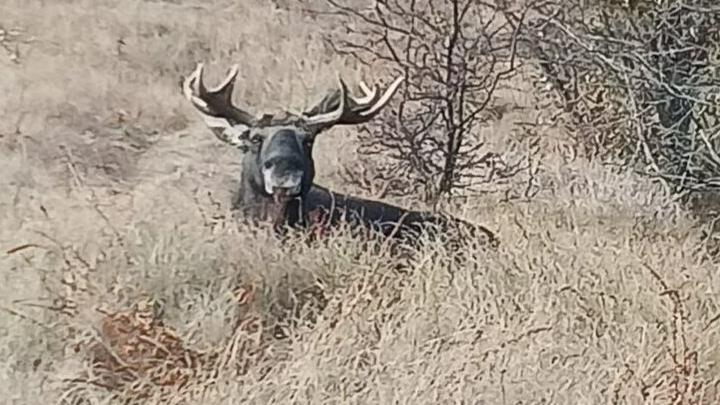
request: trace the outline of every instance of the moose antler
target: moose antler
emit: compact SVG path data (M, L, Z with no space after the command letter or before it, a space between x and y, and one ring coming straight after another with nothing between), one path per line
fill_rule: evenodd
M364 82L360 81L360 88L364 94L360 97L354 97L349 94L347 87L343 80L338 75L339 88L327 96L314 107L302 115L307 125L323 129L335 125L350 125L364 123L371 119L388 103L403 81L404 77L399 77L392 82L384 93L378 95L376 86L370 89Z
M183 92L186 97L200 113L205 122L219 139L236 146L241 146L243 139L247 137L246 130L257 123L257 118L251 114L237 107L232 104L232 95L236 78L238 74L238 65L233 65L227 76L219 85L212 89L207 89L203 81L203 63L198 63L197 68L183 81Z
M386 105L402 83L404 77L396 78L384 93L378 94L376 87L370 88L363 82L359 82L363 95L359 97L351 96L344 81L338 76L339 87L310 110L299 115L281 118L268 115L261 120L232 104L232 94L238 73L238 65L233 66L224 80L215 88L207 89L203 82L203 64L199 63L196 68L183 82L183 94L200 113L205 122L219 139L236 146L241 146L247 138L250 127L293 123L305 126L317 133L334 125L348 125L364 123L370 120Z
M239 70L238 65L233 65L225 79L219 85L213 89L207 89L203 82L203 64L199 63L197 67L193 73L187 77L184 83L184 92L186 97L198 109L207 114L229 120L232 125L242 124L250 126L256 122L256 118L251 114L237 107L232 104L232 95Z

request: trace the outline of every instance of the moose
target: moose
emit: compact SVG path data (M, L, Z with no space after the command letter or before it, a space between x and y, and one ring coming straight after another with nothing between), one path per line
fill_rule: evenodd
M313 107L302 113L284 112L276 115L268 114L258 117L234 105L232 95L239 70L238 65L232 66L226 78L216 87L208 89L203 82L203 64L199 63L196 68L182 83L184 95L200 114L205 123L220 140L239 149L244 153L239 191L233 202L233 208L240 211L244 217L253 221L269 221L278 232L287 227L305 229L318 226L328 229L344 222L401 242L416 242L424 231L440 235L455 231L497 246L498 242L494 234L484 227L444 214L411 210L378 201L341 194L314 183L315 165L312 152L316 136L336 125L356 125L370 121L387 105L402 83L403 76L396 79L380 94L375 86L371 89L361 81L359 86L363 94L358 97L352 96L342 78L338 75L338 88L331 92Z

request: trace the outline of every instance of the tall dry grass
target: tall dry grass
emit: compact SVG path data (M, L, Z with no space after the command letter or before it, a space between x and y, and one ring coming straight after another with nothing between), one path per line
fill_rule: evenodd
M69 1L7 0L0 4L0 27L14 33L0 50L0 185L0 394L2 403L43 404L82 398L90 403L119 403L138 392L150 395L143 403L167 401L210 404L239 403L484 403L488 404L577 403L717 403L720 278L715 260L705 253L702 227L644 179L586 162L564 160L553 144L561 135L546 133L543 159L536 180L543 190L531 201L501 202L495 197L471 198L454 212L498 231L503 244L496 253L469 244L472 260L460 267L452 263L441 245L431 243L417 254L408 272L394 271L394 259L381 249L366 249L342 231L317 244L305 244L300 235L287 244L263 230L238 227L229 219L228 200L237 178L239 155L216 142L179 95L178 79L202 59L210 63L210 80L219 78L229 63L241 63L242 84L236 91L236 100L257 110L304 107L342 71L352 79L372 74L325 51L318 34L329 29L265 1ZM156 387L141 376L113 391L93 384L101 370L91 368L84 356L101 331L102 312L122 312L147 299L162 303L163 321L186 347L182 353L219 353L235 360L198 374L180 389ZM325 135L317 146L319 182L352 193L339 180L340 166L354 162L352 131L339 129ZM255 286L252 304L243 315L262 321L260 337L233 329L238 316L237 286ZM525 117L509 114L493 127L497 149L512 135L513 121ZM253 360L241 374L233 365L245 357ZM317 291L327 300L318 306Z

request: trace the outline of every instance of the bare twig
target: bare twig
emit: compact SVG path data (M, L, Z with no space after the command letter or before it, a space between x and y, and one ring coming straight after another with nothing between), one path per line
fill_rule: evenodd
M518 173L524 159L498 165L499 154L486 151L486 141L477 136L477 129L492 118L489 108L496 98L497 89L517 73L520 36L529 6L512 13L495 3L462 0L418 2L410 0L378 0L373 7L362 9L340 0L327 0L333 18L341 18L348 29L336 38L329 34L328 41L336 52L348 54L366 63L375 59L405 73L406 80L400 92L402 97L396 110L386 112L387 119L377 128L365 128L360 137L360 151L367 156L378 157L373 178L368 179L368 172L358 173L354 170L347 178L362 188L372 187L377 192L378 183L384 183L383 194L392 195L420 194L427 202L437 203L442 196L450 196L455 191L471 192L482 186ZM389 185L387 178L403 178ZM499 167L511 167L501 171Z

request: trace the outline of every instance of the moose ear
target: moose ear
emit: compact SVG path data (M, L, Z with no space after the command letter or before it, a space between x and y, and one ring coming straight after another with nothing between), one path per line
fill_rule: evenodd
M230 145L239 149L244 152L248 151L248 147L247 143L249 139L250 133L251 128L243 124L239 124L224 129L220 135L215 134L222 140Z

